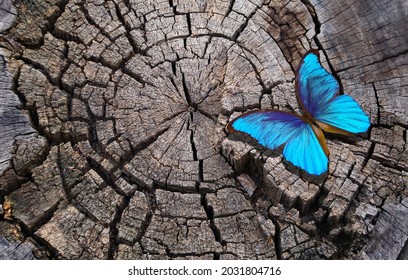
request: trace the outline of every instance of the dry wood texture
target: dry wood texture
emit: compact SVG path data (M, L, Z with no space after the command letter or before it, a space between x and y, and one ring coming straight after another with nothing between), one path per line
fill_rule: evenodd
M408 110L408 4L406 0L327 1L309 0L278 1L236 0L226 1L150 0L21 0L13 2L1 1L0 45L0 258L139 259L316 259L343 258L394 259L408 257L407 146ZM369 115L373 125L367 134L353 137L328 136L328 145L331 152L329 173L318 177L309 176L282 159L281 151L268 151L242 135L227 135L225 128L227 122L242 112L256 108L273 108L300 113L294 92L294 72L303 54L311 48L318 48L324 64L340 82L343 90L355 98Z

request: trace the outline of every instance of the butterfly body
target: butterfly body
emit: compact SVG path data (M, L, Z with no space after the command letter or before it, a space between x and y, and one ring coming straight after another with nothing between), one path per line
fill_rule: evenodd
M336 79L321 66L317 50L311 50L303 57L297 70L295 83L297 99L303 112L302 116L292 113L271 109L250 111L234 119L227 125L227 129L231 132L239 131L248 134L254 138L262 145L271 149L284 145L283 156L291 163L314 175L319 175L327 171L329 151L326 142L323 131L346 135L364 132L369 128L370 124L368 117L352 97L339 94L340 88Z

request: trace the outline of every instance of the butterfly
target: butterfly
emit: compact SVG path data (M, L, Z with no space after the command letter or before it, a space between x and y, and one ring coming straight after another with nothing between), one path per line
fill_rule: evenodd
M329 152L323 131L344 135L349 135L366 132L370 126L369 118L364 112L359 105L351 96L340 94L340 85L333 75L324 69L320 62L319 54L317 50L312 49L303 56L297 69L295 83L297 100L303 112L302 116L293 113L270 109L265 109L250 111L232 120L227 126L228 131L232 133L238 131L248 134L264 146L270 149L274 149L284 145L283 156L287 161L313 175L320 175L328 170L328 161Z

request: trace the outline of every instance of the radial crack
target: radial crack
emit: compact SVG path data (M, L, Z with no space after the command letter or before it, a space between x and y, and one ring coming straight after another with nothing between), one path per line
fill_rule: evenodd
M377 125L380 126L381 126L381 108L382 106L380 104L378 94L376 89L375 84L376 83L372 82L372 86L374 91L377 107Z
M112 220L109 225L110 232L109 233L109 242L110 242L108 254L108 259L114 259L114 257L117 252L117 248L119 243L118 240L118 225L122 217L124 210L128 207L130 200L130 199L126 197L122 197L122 199L119 205L116 205L116 209L115 214Z
M246 18L245 22L241 24L239 28L235 31L231 38L232 41L237 42L238 37L240 36L243 31L244 31L252 17L255 15L259 8L258 5Z
M226 243L222 238L220 231L215 224L214 217L214 211L212 207L208 204L205 193L204 195L203 193L201 196L201 204L203 207L205 211L207 218L210 223L210 227L214 235L216 241L222 245L223 246L227 245L226 244Z

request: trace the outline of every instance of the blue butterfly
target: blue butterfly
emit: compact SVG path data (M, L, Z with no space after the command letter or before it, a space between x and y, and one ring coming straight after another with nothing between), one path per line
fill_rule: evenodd
M270 149L274 149L284 144L283 155L287 161L313 175L320 175L328 170L328 160L329 152L323 131L345 135L366 132L370 126L369 118L354 99L347 95L340 95L340 88L336 79L321 66L318 50L310 50L303 57L297 69L295 82L297 98L304 115L300 116L292 113L275 110L256 110L245 113L231 121L227 126L229 132L239 131L248 134L254 138L262 145Z

